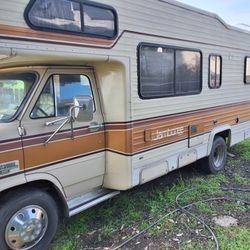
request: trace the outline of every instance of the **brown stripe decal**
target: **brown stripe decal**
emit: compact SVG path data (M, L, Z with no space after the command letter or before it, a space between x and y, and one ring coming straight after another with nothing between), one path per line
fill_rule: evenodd
M40 136L24 138L23 141L23 146L26 147L38 144L44 144L47 139L48 139L52 133L48 133ZM63 131L56 134L52 140L52 141L56 141L60 140L67 139L71 138L72 135L70 130L66 130L68 131ZM82 128L84 129L80 129L74 130L74 137L82 136L87 135L94 134L90 132L88 128ZM100 130L99 132L103 131L104 130Z
M107 139L107 148L113 151L122 152L125 154L134 154L178 141L189 138L189 134L192 137L206 133L219 126L227 124L232 126L243 122L250 121L250 103L248 102L228 105L223 105L223 106L200 110L156 118L131 122L130 124L126 123L116 125L108 124L106 132L108 134Z
M250 103L244 103L246 104L224 106L218 108L214 108L207 110L193 112L189 112L185 114L170 116L153 121L152 122L148 121L144 122L142 121L137 124L133 130L132 141L133 149L133 153L144 150L167 144L184 139L188 139L189 134L191 127L197 128L190 135L195 136L205 133L209 132L213 129L219 126L223 125L228 124L232 126L241 123L245 122L250 120Z
M23 158L23 151L22 149L18 149L16 150L12 150L14 151L0 153L0 163L2 163L14 161L18 160L19 161L19 165L21 170L24 169Z
M135 121L130 122L105 124L105 132L103 131L92 133L86 128L75 129L74 133L75 139L71 140L71 133L68 131L60 132L46 147L44 143L50 134L37 135L32 137L23 138L23 142L25 154L25 164L26 168L30 168L49 164L56 162L74 158L76 157L106 150L126 155L131 155L146 151L179 141L183 140L203 134L208 133L213 129L219 126L227 124L233 126L250 120L250 102L246 102L236 104L228 105L178 114ZM17 142L10 141L9 143L6 142L1 145L0 154L0 162L5 162L15 160L20 160L20 164L23 169L22 156L22 150L17 149L21 145ZM4 152L3 149L10 149Z
M14 150L12 149L22 148L22 144L20 138L19 140L15 142L5 143L1 143L0 146L0 153L5 151Z
M101 131L101 133L96 133L91 135L79 137L74 139L68 139L60 141L56 141L50 142L47 146L43 145L38 145L30 147L24 149L25 153L25 164L26 168L30 168L35 166L46 165L53 162L61 161L68 158L72 158L81 155L88 154L95 151L100 151L104 149L104 135Z
M112 40L100 39L96 38L82 37L80 36L63 34L50 32L31 30L33 29L8 25L0 24L0 32L1 36L5 35L20 38L26 39L27 41L27 38L33 38L37 40L39 43L39 40L54 41L68 42L74 44L87 44L103 46L110 46L114 43L113 42Z
M132 143L131 145L132 139L132 130L106 130L106 148L109 150L120 153L125 154L131 154L132 152Z
M240 51L246 52L246 50L242 48L238 48L217 43L212 43L197 41L181 38L172 37L161 35L149 33L141 32L130 30L123 30L115 40L111 40L92 38L76 36L77 35L70 35L41 31L37 31L27 28L20 27L0 24L0 38L2 39L27 41L45 43L67 45L72 45L80 47L103 48L111 49L116 46L116 45L123 36L123 35L127 33L135 35L151 37L166 39L177 41L190 42L202 45L216 46L217 47L232 49Z

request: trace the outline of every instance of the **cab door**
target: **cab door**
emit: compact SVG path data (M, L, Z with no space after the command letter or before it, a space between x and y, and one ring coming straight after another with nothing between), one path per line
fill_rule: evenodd
M0 191L8 188L14 185L18 185L26 182L23 172L24 168L22 145L20 134L21 129L20 126L19 117L36 82L37 76L32 72L26 72L24 68L23 70L2 70L0 76L0 184L1 182Z
M61 183L68 199L102 186L105 166L104 138L103 119L94 76L93 70L88 68L81 69L57 68L49 68L41 81L39 86L29 107L21 122L26 135L22 136L25 166L27 178L36 175L40 178L49 178L49 176L54 176ZM73 99L78 96L91 96L94 102L93 109L93 119L88 122L73 121L73 131L71 125L68 121L59 131L59 128L69 115L69 111L73 104ZM54 132L55 134L51 139Z

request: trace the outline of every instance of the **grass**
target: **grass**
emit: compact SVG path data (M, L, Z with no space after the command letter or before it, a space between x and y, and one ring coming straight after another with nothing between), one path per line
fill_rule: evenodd
M228 159L226 172L218 175L208 175L204 176L189 168L185 171L192 171L194 176L186 178L186 172L178 174L174 173L172 177L175 181L169 181L171 177L164 177L157 180L123 193L116 197L84 212L62 223L53 244L51 246L51 250L77 250L93 248L108 249L122 242L129 237L142 230L155 221L163 216L170 211L176 208L175 197L181 192L194 187L195 189L180 198L180 204L186 204L210 197L225 196L238 197L246 200L250 200L250 193L235 193L231 191L225 192L221 189L221 186L230 186L235 185L239 186L250 187L250 182L248 177L235 166L250 160L250 141L248 140L236 146L232 149L233 153L237 155L236 159ZM177 213L167 218L147 233L139 240L132 241L128 248L146 248L144 244L153 243L152 248L191 249L214 249L215 245L208 232L195 220L183 214ZM216 203L199 203L191 210L201 217L214 228L216 234L220 242L220 249L225 250L237 249L242 250L249 249L250 243L250 225L243 223L249 221L249 210L242 204L224 202ZM216 214L224 214L244 218L242 224L236 227L230 228L222 228L211 223L211 218ZM174 239L180 234L180 242L175 242ZM233 165L235 171L229 175ZM135 246L139 242L141 243Z
M208 250L215 249L214 244L211 240L208 240L206 244L199 242L193 242L189 240L186 243L185 241L183 245L182 243L183 249L188 250Z
M233 181L238 184L243 185L247 185L249 182L250 181L241 175L243 174L235 173L233 175Z
M199 213L204 214L210 214L208 215L214 214L216 213L216 209L215 209L211 206L209 204L203 203L199 203L201 204L196 205L196 207L199 212Z
M249 161L250 159L250 149L249 151L250 144L250 140L247 140L243 142L239 144L238 144L234 147L234 151L238 154L241 160Z
M250 232L249 228L239 227L235 226L237 227L223 228L223 229L218 227L217 226L216 231L220 240L221 249L232 250L236 250L234 249L241 250L249 250L250 242Z

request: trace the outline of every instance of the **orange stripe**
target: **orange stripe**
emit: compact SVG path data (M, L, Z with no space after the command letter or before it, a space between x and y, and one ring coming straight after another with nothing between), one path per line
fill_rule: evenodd
M24 149L25 159L25 163L26 169L29 168L42 165L47 165L52 162L61 161L68 158L72 158L81 155L87 154L93 152L93 151L104 150L104 133L97 133L92 135L79 137L74 139L70 139L59 141L50 142L47 146L43 145L38 145L30 147Z
M167 144L184 139L188 139L189 132L190 130L190 126L195 125L197 126L197 132L192 134L191 136L196 136L205 133L209 132L213 129L219 126L228 124L232 126L242 122L250 121L250 103L244 103L244 104L226 107L219 107L214 109L202 111L195 112L191 112L184 114L169 116L158 121L153 121L150 123L149 121L141 122L138 128L133 128L132 137L133 151L129 153L137 153L140 151L146 150L163 145ZM184 133L180 135L170 136L156 141L150 140L148 141L144 134L147 133L150 138L154 138L158 131L166 131L182 127L184 129Z
M131 154L132 152L132 143L131 145L132 139L132 131L130 130L111 131L110 131L108 129L105 134L106 134L106 148L110 150L118 152L127 154Z
M23 153L22 149L17 149L19 150L15 150L7 152L0 153L0 163L4 163L18 160L19 162L20 170L23 170L24 169L23 158Z
M123 154L130 155L178 141L188 139L192 124L197 126L197 131L192 133L191 137L200 135L206 133L219 126L227 124L232 126L238 124L236 119L239 119L239 124L250 120L250 103L245 103L225 106L199 111L190 112L158 118L154 118L130 123L120 123L108 125L106 131L77 137L74 140L68 139L59 140L51 142L46 146L38 144L24 148L25 154L25 167L29 168L38 166L51 164L51 163L68 159L102 150L109 150ZM22 149L0 153L0 162L6 162L15 160L19 160L21 168L23 169L22 154ZM157 131L163 131L174 130L177 128L183 128L183 133L167 137L157 140L152 140L155 138Z
M106 46L110 46L113 44L113 40L109 40L96 38L83 37L75 35L69 34L71 35L57 33L33 30L29 28L26 28L8 25L0 24L0 35L14 36L14 37L26 39L32 38L37 39L42 39L48 41L53 41L68 42L72 43L89 44Z

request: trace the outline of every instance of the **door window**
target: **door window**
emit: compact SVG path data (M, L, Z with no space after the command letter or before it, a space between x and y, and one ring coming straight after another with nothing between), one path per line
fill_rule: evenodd
M92 91L89 79L86 75L75 75L64 74L62 75L54 75L49 78L42 92L31 113L31 118L59 117L68 116L70 109L74 104L74 98L82 96L89 96L93 97Z

